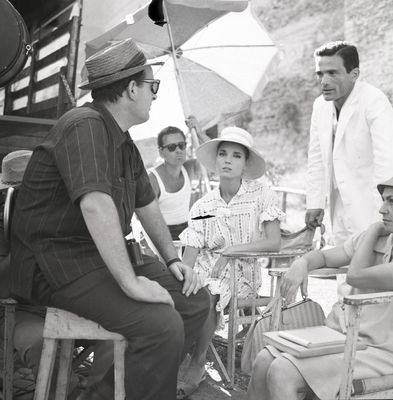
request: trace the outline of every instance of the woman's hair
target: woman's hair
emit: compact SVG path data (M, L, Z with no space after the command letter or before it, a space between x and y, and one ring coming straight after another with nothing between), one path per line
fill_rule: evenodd
M250 155L249 149L243 145L239 143L227 141L224 141L220 142L217 148L217 154L223 144L228 143L233 143L237 144L243 148L245 153L245 157L247 161L248 160Z
M186 138L184 132L179 128L171 126L169 126L167 127L162 129L159 133L157 137L157 144L160 149L163 145L164 140L163 140L165 136L172 134L181 134L185 142L186 140Z
M93 99L98 101L115 103L122 95L131 81L133 80L136 81L138 86L138 81L145 79L145 69L129 77L124 78L109 85L98 88L91 91L91 95Z

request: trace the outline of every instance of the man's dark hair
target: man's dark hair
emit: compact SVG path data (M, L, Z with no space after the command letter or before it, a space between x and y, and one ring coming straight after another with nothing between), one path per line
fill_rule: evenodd
M157 144L160 149L163 145L164 137L170 134L181 134L183 137L184 141L186 141L186 137L183 131L179 128L171 126L169 126L167 127L162 129L159 133L157 137Z
M321 56L331 56L335 55L339 56L343 59L344 67L348 73L354 69L359 67L359 57L358 52L356 47L344 41L337 41L333 42L330 42L321 46L314 51L314 57Z
M145 68L143 70L129 77L124 78L118 81L114 82L109 85L94 89L90 92L93 99L98 101L115 103L122 95L124 91L132 80L137 81L145 79Z

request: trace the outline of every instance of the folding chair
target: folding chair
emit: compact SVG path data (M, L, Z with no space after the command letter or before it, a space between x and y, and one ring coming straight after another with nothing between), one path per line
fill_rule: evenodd
M242 253L238 252L224 255L231 266L230 273L230 289L232 294L229 306L227 353L227 363L226 368L213 344L209 346L224 378L227 382L227 387L230 388L234 387L235 381L235 363L236 349L239 343L243 342L244 338L237 337L240 325L249 325L253 323L257 316L257 307L266 307L273 296L274 286L273 278L271 281L270 297L262 297L258 296L255 279L253 279L253 293L251 297L244 299L239 299L237 293L237 271L235 267L235 260L238 258L263 258L268 257L272 262L272 269L277 265L282 265L289 266L294 259L313 249L313 238L316 231L308 230L306 227L295 233L282 232L282 239L281 250L278 252L246 252ZM239 315L239 311L247 308L251 309L251 315ZM323 238L323 232L321 228L321 238Z
M372 293L352 295L346 295L343 300L344 304L348 305L349 311L348 323L344 353L344 358L340 389L338 397L339 400L366 399L393 399L393 375L387 375L374 378L357 379L353 380L353 375L356 353L356 345L358 337L360 319L362 307L372 304L385 304L393 301L393 292L380 292L376 293ZM335 274L345 274L347 271L347 267L337 268L323 268L312 271L314 276L317 274L321 276ZM281 306L277 306L272 312L272 323L269 330L278 330L280 318ZM281 279L287 269L273 269L268 273L277 280L276 291L280 290Z

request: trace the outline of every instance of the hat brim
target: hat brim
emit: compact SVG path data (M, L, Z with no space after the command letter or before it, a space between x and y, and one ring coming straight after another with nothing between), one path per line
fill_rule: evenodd
M232 142L241 145L245 147L249 150L249 157L247 161L247 165L243 175L243 179L256 179L262 176L265 172L265 162L262 156L254 149L236 141L228 139L217 138L206 142L199 146L196 152L196 156L199 162L206 167L210 171L216 172L216 161L217 151L218 147L221 142Z
M385 188L386 187L392 187L393 189L393 178L392 178L387 181L379 184L377 184L377 188L378 192L382 195Z
M90 90L106 86L112 83L120 80L135 74L141 71L149 66L158 65L163 65L163 62L147 62L145 64L116 72L116 73L95 79L91 81L87 80L78 85L79 88L83 90Z

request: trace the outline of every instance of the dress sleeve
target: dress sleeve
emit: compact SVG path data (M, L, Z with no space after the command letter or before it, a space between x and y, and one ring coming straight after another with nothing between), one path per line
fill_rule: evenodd
M188 226L179 236L183 246L188 246L201 249L205 247L206 239L205 235L206 229L206 219L199 219L195 220L194 217L198 216L203 215L201 208L198 202L194 204L189 213Z
M259 227L260 231L263 231L263 223L266 221L270 221L277 220L281 221L285 217L285 213L280 209L279 202L277 194L273 191L268 188L263 196L262 205L262 211L259 218Z
M344 250L350 259L353 257L355 252L359 247L359 246L363 239L367 231L363 231L363 232L353 235L346 240L343 244Z

